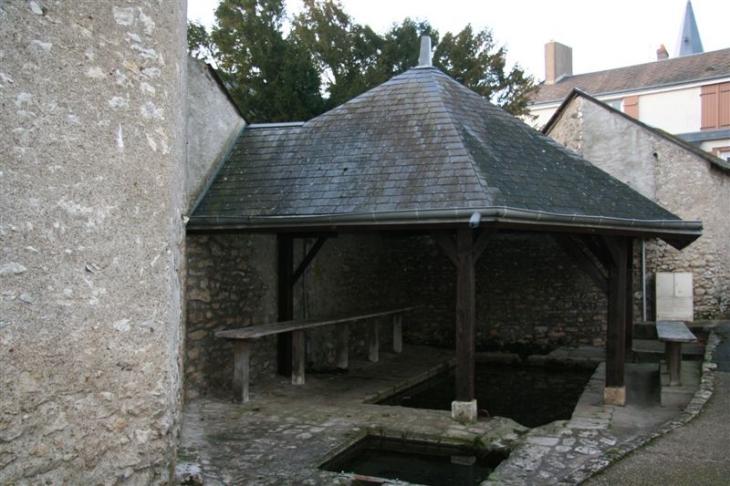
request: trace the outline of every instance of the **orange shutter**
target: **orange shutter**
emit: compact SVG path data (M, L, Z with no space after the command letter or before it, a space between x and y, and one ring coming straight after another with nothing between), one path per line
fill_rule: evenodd
M719 84L718 103L718 128L730 128L730 82Z
M638 102L639 98L638 96L630 96L623 99L623 109L624 113L636 119L640 118L639 117L639 106Z
M719 85L715 84L715 85L702 86L701 91L701 130L718 129L718 89Z

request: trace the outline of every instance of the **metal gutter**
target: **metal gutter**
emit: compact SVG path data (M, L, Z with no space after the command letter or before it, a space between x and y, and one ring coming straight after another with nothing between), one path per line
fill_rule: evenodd
M694 240L702 234L702 225L701 221L669 220L643 220L544 212L504 207L486 207L484 208L463 208L428 210L417 210L331 214L271 216L231 216L195 217L190 219L187 226L189 231L213 230L232 230L236 229L249 230L272 231L287 229L305 229L313 227L340 227L347 228L377 226L391 226L428 225L432 226L461 224L468 225L475 212L481 215L480 226L495 224L509 224L526 227L535 226L545 226L564 229L575 228L603 233L614 232L636 234L654 234L661 238L674 236Z

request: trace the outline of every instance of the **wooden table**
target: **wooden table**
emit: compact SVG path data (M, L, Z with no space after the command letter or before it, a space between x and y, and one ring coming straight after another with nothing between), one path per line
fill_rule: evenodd
M670 386L681 386L681 364L682 358L681 347L682 343L697 342L697 338L687 327L683 321L656 321L656 328L659 341L665 342L665 351L670 378Z
M291 320L216 332L215 337L234 341L234 371L233 382L234 398L245 403L249 401L249 389L250 357L252 344L263 337L292 331L292 384L301 385L305 383L305 331L320 327L337 325L337 354L338 368L348 369L348 353L349 323L369 319L386 316L393 316L393 348L396 353L402 352L402 313L414 309L414 307L404 307L402 308L354 314L339 317L323 319ZM369 330L369 345L368 356L370 361L375 362L379 360L379 324L376 320Z

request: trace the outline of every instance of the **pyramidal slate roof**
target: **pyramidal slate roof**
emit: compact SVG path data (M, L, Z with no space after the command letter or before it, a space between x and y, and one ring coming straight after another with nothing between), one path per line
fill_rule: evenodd
M408 71L318 117L301 124L251 125L245 128L188 221L188 230L230 229L264 231L359 228L438 228L466 225L475 212L480 214L482 225L576 229L639 235L666 236L689 243L701 234L701 223L684 221L529 126L495 106L435 68L419 67Z

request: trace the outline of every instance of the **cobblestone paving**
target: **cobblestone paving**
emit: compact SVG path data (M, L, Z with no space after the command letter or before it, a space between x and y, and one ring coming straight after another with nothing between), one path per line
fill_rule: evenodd
M624 407L603 406L604 366L599 365L569 421L560 421L530 430L509 419L496 417L468 426L451 421L450 412L375 405L364 403L385 392L390 393L444 369L452 357L450 352L428 348L408 347L402 355L384 354L377 365L355 362L347 375L308 375L306 386L292 386L283 377L253 386L252 401L244 405L217 398L196 399L186 406L179 454L178 481L187 484L225 485L352 484L352 476L318 470L320 464L367 434L377 434L400 438L423 439L461 445L469 444L511 450L510 457L497 468L484 485L576 484L653 438L685 423L698 413L712 391L711 365L706 364L698 392L685 409L642 405L639 395L631 397L632 372L626 373L630 400L635 397L638 404ZM640 376L642 368L638 364L633 375ZM566 361L578 359L568 353ZM584 349L574 354L586 354Z

